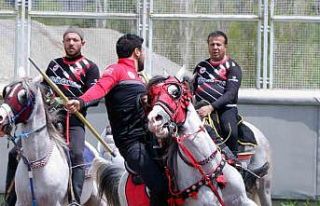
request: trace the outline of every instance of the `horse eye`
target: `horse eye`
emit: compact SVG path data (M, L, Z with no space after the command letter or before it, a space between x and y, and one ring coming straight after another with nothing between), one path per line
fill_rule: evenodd
M17 95L18 100L20 104L25 105L27 104L27 94L26 90L22 89L24 90L19 91Z
M170 95L174 98L179 98L181 94L180 88L176 85L171 85L169 86L168 86L167 90Z

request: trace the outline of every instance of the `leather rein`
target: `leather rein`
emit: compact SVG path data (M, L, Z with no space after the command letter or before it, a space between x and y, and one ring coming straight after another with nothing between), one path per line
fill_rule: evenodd
M166 174L169 180L169 190L171 197L169 200L170 205L178 204L179 205L183 204L184 200L190 197L197 198L197 194L200 188L204 185L208 186L218 199L219 203L224 206L224 202L221 196L218 191L217 187L219 182L223 182L223 176L222 171L226 163L226 162L223 158L218 166L212 170L209 174L206 174L202 167L208 163L213 160L218 152L218 150L213 151L213 153L207 158L201 161L197 161L191 151L183 144L186 139L197 136L198 133L206 131L202 125L197 131L191 134L185 134L181 136L177 136L177 134L172 134L172 138L174 139L178 146L178 153L182 160L188 165L192 167L197 169L202 176L202 179L185 189L181 191L176 191L174 187L175 184L173 180L175 179L172 174L169 168L169 162L165 168Z

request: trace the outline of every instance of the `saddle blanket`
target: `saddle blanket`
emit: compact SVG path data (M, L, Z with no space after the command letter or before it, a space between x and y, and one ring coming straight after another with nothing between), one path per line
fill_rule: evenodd
M128 206L143 206L150 205L150 201L147 193L145 184L135 184L132 179L132 175L129 175L126 182L125 189L125 194L127 201Z

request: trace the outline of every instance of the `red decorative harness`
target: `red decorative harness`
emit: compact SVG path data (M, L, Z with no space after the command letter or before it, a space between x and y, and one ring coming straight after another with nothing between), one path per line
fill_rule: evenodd
M185 111L189 104L190 104L190 100L192 96L190 90L188 89L186 84L183 84L178 81L175 77L170 77L164 82L162 82L156 85L154 85L149 89L148 96L150 103L152 106L156 105L160 105L170 116L171 117L171 121L177 123L175 124L179 125L183 124L186 118L186 113ZM174 94L178 97L173 99L172 94L168 94L168 90L171 85L173 85L179 88L180 94Z
M190 162L191 166L197 169L203 178L197 182L182 191L174 191L173 187L174 181L173 183L173 178L168 166L166 168L166 174L169 180L169 190L171 197L169 200L169 205L183 205L185 199L190 197L196 199L197 199L197 196L199 188L204 185L207 185L217 197L220 204L224 206L224 203L217 189L218 186L223 186L225 183L224 177L222 173L222 169L223 169L226 163L223 158L217 167L213 169L214 170L207 175L201 166L204 165L214 158L217 153L217 149L206 159L202 161L198 162L188 148L184 146L183 142L190 137L196 135L200 132L205 131L204 127L200 127L199 130L192 134L186 134L180 137L174 136L173 137L177 143L179 147ZM214 184L213 180L217 180L214 182L217 184Z
M215 157L218 151L214 151L208 158L202 161L198 162L197 161L189 149L183 144L186 139L199 133L205 131L204 127L200 127L199 130L192 134L186 134L180 137L173 134L173 138L177 143L179 147L188 160L192 167L196 168L202 176L202 179L182 191L174 191L174 178L167 163L166 174L169 180L169 191L171 195L169 202L170 205L183 205L185 199L190 198L197 198L198 191L201 186L207 185L217 197L220 204L224 206L224 203L217 189L219 183L225 184L224 178L222 172L222 170L226 163L224 159L222 159L218 166L210 173L206 174L202 167ZM182 125L186 119L186 110L190 102L192 96L190 90L186 84L182 84L174 77L170 77L164 81L156 85L152 85L149 90L149 100L152 106L159 105L169 114L171 121L178 125ZM170 86L174 85L176 89L175 93L170 93Z

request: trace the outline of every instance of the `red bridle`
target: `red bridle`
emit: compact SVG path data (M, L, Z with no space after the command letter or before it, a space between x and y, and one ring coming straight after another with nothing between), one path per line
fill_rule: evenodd
M3 91L4 104L8 104L11 109L13 113L13 120L15 124L22 123L26 122L29 118L33 110L34 103L35 99L35 95L29 88L27 80L23 81L22 81L11 84L5 87Z
M191 100L192 95L190 90L186 82L181 82L174 77L168 77L165 81L151 86L148 91L148 99L150 106L158 105L162 107L169 115L171 119L171 121L179 125L183 124L186 119L186 110Z

